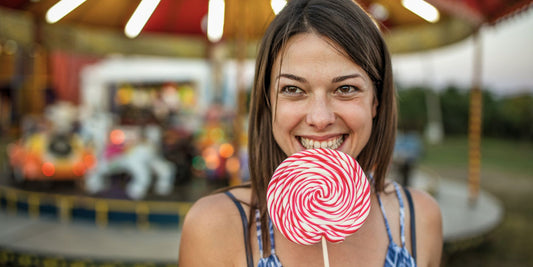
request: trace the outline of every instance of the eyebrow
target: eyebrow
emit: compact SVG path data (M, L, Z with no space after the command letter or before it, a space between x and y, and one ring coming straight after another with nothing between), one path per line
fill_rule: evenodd
M279 75L278 75L276 79L278 80L282 77L288 78L289 79L294 80L298 82L306 83L308 81L304 78L296 75L283 73ZM357 78L362 77L360 74L354 73L356 74L351 74L347 75L339 76L332 79L332 83L342 82L342 81L353 78Z
M284 77L293 80L303 83L305 83L308 81L305 78L291 74L287 74L283 73L279 75L278 75L276 79L277 80L278 80L282 77Z
M349 79L353 78L357 78L362 77L360 74L354 73L356 74L352 74L336 77L332 79L332 83L335 83L343 81Z

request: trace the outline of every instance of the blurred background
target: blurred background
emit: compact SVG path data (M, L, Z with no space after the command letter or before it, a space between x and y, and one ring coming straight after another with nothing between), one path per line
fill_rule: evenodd
M193 201L218 188L247 182L247 113L257 44L268 24L286 2L281 0L0 0L0 266L175 266L178 258L180 223ZM358 0L360 4L378 21L391 52L399 103L399 129L390 179L427 191L436 198L443 212L444 240L443 266L533 266L533 255L531 190L533 186L533 84L533 13L531 0L392 0Z

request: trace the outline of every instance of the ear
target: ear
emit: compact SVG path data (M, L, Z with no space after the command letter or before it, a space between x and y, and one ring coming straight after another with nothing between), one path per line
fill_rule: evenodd
M374 95L373 99L372 108L372 119L373 117L374 119L377 114L377 109L379 105L379 102L376 96Z

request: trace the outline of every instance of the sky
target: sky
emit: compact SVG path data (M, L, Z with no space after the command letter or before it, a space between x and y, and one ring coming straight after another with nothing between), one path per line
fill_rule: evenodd
M526 92L533 94L533 7L526 11L492 26L484 26L481 31L480 37L482 41L483 60L481 77L483 88L499 95L509 95ZM452 84L456 85L462 88L470 88L472 84L474 65L473 61L475 48L474 40L470 37L458 43L425 52L397 55L392 57L395 80L401 86L423 85L432 87L438 90Z

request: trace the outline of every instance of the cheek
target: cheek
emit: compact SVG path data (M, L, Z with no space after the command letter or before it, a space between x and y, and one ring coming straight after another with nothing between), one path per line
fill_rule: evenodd
M372 129L373 119L375 114L375 110L372 105L363 105L361 106L356 106L356 108L351 108L349 112L344 112L343 120L347 123L349 128L353 131L357 133L357 135L364 139L369 136Z
M290 153L290 151L286 151L291 147L291 144L294 140L292 135L297 128L304 117L303 112L296 112L296 110L302 110L302 108L298 108L297 104L289 102L278 101L276 108L274 112L274 116L272 122L272 130L274 138L286 153Z
M297 119L297 115L294 111L294 106L292 106L282 102L278 102L274 107L273 120L272 125L274 133L278 133L280 134L291 129L296 123Z
M348 123L351 129L355 131L356 132L365 132L370 130L372 126L372 117L369 111L364 113L352 114L352 115L345 119Z

